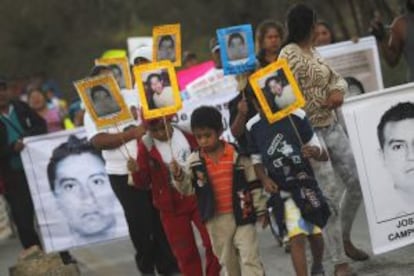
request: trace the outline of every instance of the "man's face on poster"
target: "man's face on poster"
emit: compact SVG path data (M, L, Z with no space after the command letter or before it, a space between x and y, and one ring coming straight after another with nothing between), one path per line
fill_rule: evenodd
M116 220L115 215L113 211L115 200L108 176L105 170L103 161L97 156L86 151L85 153L70 155L59 162L56 167L56 175L54 189L54 194L59 208L66 217L69 225L72 230L81 236L88 237L105 234L115 226Z
M175 61L175 52L174 41L168 36L164 36L166 37L162 37L160 41L158 53L158 59L161 60L168 60Z
M406 119L399 121L393 121L387 122L384 128L384 141L383 152L384 162L393 179L396 188L404 192L414 193L414 119Z
M119 111L119 107L118 105L111 95L107 90L102 89L95 92L93 96L93 102L95 106L98 113L101 114L107 115Z
M111 66L111 70L113 75L117 82L120 88L124 88L125 86L123 75L121 68L116 65L112 65L114 66Z
M245 43L242 37L236 36L234 38L233 36L229 42L229 59L232 60L236 60L246 58L247 54L247 51Z

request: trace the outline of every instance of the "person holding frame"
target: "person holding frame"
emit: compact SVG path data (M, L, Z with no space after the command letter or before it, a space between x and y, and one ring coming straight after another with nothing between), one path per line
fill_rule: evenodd
M304 4L296 4L290 8L287 15L286 24L288 31L288 36L279 56L280 59L286 59L306 99L306 104L304 108L314 129L318 136L326 145L331 159L327 162L314 162L315 173L320 181L321 187L328 199L333 209L338 211L332 215L325 232L335 269L335 275L351 275L351 270L345 255L355 260L363 261L369 258L368 254L354 246L351 240L351 230L359 206L362 200L362 194L355 162L348 138L333 114L334 110L342 105L347 85L344 79L328 65L313 47L315 26L317 19L316 11ZM337 176L341 178L341 182L337 182ZM346 189L345 196L341 202L342 196Z
M219 276L221 268L217 258L213 252L212 245L207 230L204 225L198 209L196 197L182 195L172 187L171 173L169 169L171 163L177 162L183 165L192 151L198 147L194 137L171 124L171 116L144 120L148 132L138 143L137 163L131 166L132 175L137 188L151 190L153 197L153 204L160 212L161 221L173 252L177 259L181 271L184 276L203 275L202 261L198 250L194 233L193 224L197 229L201 237L205 251L206 261L205 276Z
M168 275L180 272L178 266L167 240L161 224L158 211L152 205L150 192L145 190L139 190L133 187L132 178L129 177L128 163L135 159L137 152L137 147L136 140L141 138L147 130L140 123L137 116L134 116L134 121L127 123L114 124L106 129L99 129L92 119L91 113L86 112L84 117L85 129L92 144L98 149L102 150L103 157L105 160L105 167L109 177L112 189L120 202L123 208L128 226L131 240L135 249L135 261L138 269L141 273L152 275L156 271ZM91 77L112 74L112 71L106 66L95 66L91 72ZM138 63L149 63L148 57L139 51L135 57ZM134 102L128 101L130 109L136 109L138 104ZM130 91L127 91L121 95L124 99L128 99Z
M260 67L264 67L276 61L280 49L281 43L284 38L284 30L281 23L271 20L265 20L257 26L255 33L255 46L257 55L256 56L259 63ZM252 89L247 80L244 82L240 81L239 89L240 94L229 103L230 117L231 131L233 135L237 140L240 149L245 148L247 144L245 136L245 125L249 119L255 115L256 113L255 109L250 102L247 101L245 95L244 97L245 92ZM220 52L219 45L215 52ZM213 58L220 55L214 54L213 53Z
M291 249L291 256L296 275L301 276L309 276L306 259L305 240L309 240L313 259L311 275L325 275L322 263L324 244L322 234L322 229L325 225L330 215L330 210L316 181L309 159L322 160L327 160L328 156L312 129L304 111L298 108L274 122L268 104L264 102L263 91L257 90L246 95L255 107L258 113L246 124L248 143L248 150L251 156L255 171L265 190L271 194L268 204L276 211L275 218L278 225L280 236L288 236Z
M171 125L170 117L180 110L182 105L174 69L170 61L161 62L134 67L134 73L142 105L143 120L147 126L148 132L138 143L138 149L137 164L130 164L130 169L137 187L141 189L148 189L152 190L154 206L160 211L161 220L172 249L177 259L181 272L186 276L203 275L202 263L195 240L192 224L196 226L200 234L206 253L206 276L219 276L221 268L217 258L214 254L209 236L198 211L196 198L192 196L184 196L171 188L173 184L171 178L170 165L177 162L184 164L191 151L197 147L194 137Z

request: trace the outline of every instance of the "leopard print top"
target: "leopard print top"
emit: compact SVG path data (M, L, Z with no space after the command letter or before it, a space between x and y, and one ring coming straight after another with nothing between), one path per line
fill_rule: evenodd
M292 43L285 46L278 57L286 59L306 100L305 110L313 127L325 127L331 125L335 120L335 115L332 110L322 107L321 104L325 102L332 91L337 90L344 94L347 87L346 81L327 64L314 48L311 53L305 53L296 43Z

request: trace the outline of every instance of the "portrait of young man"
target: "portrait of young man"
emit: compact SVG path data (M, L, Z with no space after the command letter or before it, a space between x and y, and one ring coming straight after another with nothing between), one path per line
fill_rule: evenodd
M165 60L170 60L171 62L175 62L176 60L176 55L175 50L176 52L175 45L175 40L173 36L174 35L162 35L164 36L160 36L158 44L157 59L158 61Z
M120 66L116 64L113 64L109 65L109 67L111 70L120 88L121 89L125 89L126 87L124 76L123 72Z
M96 113L98 117L102 117L114 114L121 111L120 107L115 100L109 90L105 87L101 85L93 86L90 90L90 97Z
M246 44L245 38L242 33L236 32L235 33L231 33L228 37L227 44L227 49L228 57L229 61L233 61L245 59L248 57L247 45Z
M383 114L377 127L377 134L385 167L391 176L393 183L393 187L396 195L399 200L394 204L401 207L396 216L414 212L414 204L413 200L414 192L414 102L402 102L391 107Z
M110 239L116 235L117 218L114 210L116 202L116 198L112 190L109 179L105 169L105 164L103 159L99 152L85 139L80 139L73 135L70 135L68 140L54 149L47 167L47 174L51 190L58 208L65 217L70 231L74 238L76 245L87 244Z

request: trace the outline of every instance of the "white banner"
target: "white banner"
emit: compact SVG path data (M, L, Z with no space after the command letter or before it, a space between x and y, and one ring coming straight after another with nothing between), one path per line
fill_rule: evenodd
M414 243L414 96L414 83L387 89L378 93L373 93L347 100L343 107L344 116L357 166L362 189L372 245L374 254L379 254Z
M356 43L349 41L341 42L320 47L317 48L317 50L330 66L344 78L348 78L350 77L354 78L362 84L362 89L366 92L371 92L383 89L383 82L379 56L376 40L373 36L362 38ZM355 87L355 89L360 89L359 87Z
M121 238L127 238L129 234L123 211L112 189L105 169L103 160L81 139L87 137L84 128L27 138L24 141L25 147L21 155L35 209L36 216L39 224L43 245L46 252L53 252Z

